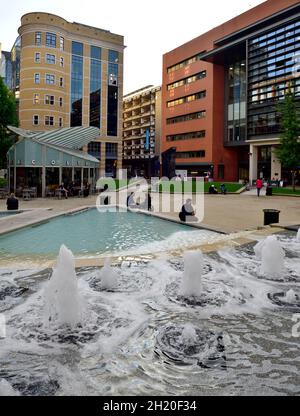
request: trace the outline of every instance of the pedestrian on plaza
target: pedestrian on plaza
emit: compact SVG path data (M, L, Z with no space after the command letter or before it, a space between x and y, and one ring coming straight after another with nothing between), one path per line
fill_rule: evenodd
M182 206L181 211L179 214L179 217L182 222L197 222L198 220L198 219L195 215L196 213L192 205L192 201L191 199L187 199L185 204ZM187 218L188 216L188 220Z
M259 180L258 178L256 182L257 196L260 197L261 190L263 187L263 183L262 179L259 178Z

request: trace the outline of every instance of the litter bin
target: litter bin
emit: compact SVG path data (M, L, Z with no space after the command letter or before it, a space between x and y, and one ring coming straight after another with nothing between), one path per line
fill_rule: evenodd
M272 196L273 194L273 190L272 186L268 186L266 189L266 196Z
M264 223L265 227L267 225L279 223L279 215L281 211L272 209L264 209Z

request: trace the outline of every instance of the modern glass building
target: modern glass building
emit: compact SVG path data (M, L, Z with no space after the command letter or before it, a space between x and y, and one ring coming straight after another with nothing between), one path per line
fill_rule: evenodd
M176 147L175 156L177 168L184 163L190 175L201 173L201 165L217 180L254 180L258 177L269 179L290 179L290 172L281 165L276 156L276 149L280 142L281 124L278 111L278 103L283 100L286 92L291 89L297 102L300 107L300 1L290 0L275 1L269 0L214 29L169 53L164 56L163 115L163 149L167 150L172 147ZM189 73L190 80L201 71L206 71L206 77L201 80L191 82L188 88L182 89L182 72ZM169 143L170 131L169 119L174 117L180 120L176 129L176 137L182 137L181 141ZM205 91L205 98L201 100L193 97L198 97L200 90ZM195 120L192 116L197 113L205 114L203 118ZM174 86L171 101L170 84ZM180 157L183 151L186 157L183 161ZM170 107L170 102L174 102L176 107ZM200 138L199 131L204 132Z

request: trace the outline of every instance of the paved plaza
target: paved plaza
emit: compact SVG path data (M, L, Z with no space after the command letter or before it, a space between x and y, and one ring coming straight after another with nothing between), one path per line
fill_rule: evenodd
M264 216L263 209L277 209L281 211L280 216L280 225L284 226L300 224L300 199L296 197L280 197L274 196L270 197L262 196L259 198L252 194L245 193L238 195L205 195L204 200L204 219L202 225L209 228L219 230L226 233L233 233L248 230L254 230L263 225ZM27 217L27 224L49 218L67 211L87 206L95 206L96 202L96 196L91 196L87 198L51 199L36 199L29 201L24 201L20 198L20 210L34 210L25 214L4 218L0 222L0 233L7 231L15 226L18 227L23 222L22 218ZM172 219L178 219L178 213L166 213L162 216ZM6 200L0 200L0 210L6 210Z

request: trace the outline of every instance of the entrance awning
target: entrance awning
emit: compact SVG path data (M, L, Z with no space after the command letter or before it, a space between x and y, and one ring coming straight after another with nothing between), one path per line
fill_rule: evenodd
M63 128L49 131L45 132L34 132L18 128L11 126L7 126L11 131L24 138L31 138L43 143L51 145L55 145L66 148L78 150L81 149L89 143L99 137L100 133L99 129L95 127L82 127Z

